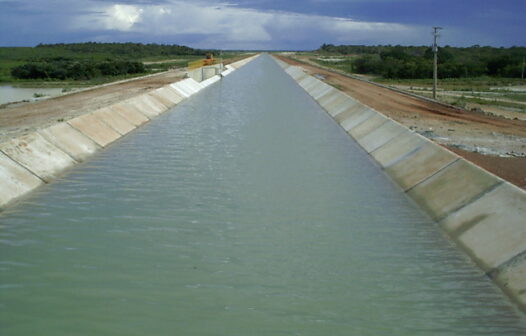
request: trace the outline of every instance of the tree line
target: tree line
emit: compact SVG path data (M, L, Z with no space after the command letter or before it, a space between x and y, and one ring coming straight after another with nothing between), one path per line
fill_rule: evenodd
M385 78L404 79L431 78L433 70L433 55L431 47L419 46L363 46L323 44L317 51L322 54L351 55L357 56L348 64L349 72L380 75ZM526 47L496 48L476 45L471 47L461 48L446 46L438 49L439 78L458 78L487 76L521 78L523 64L526 53Z
M113 76L142 73L146 71L142 62L123 60L91 61L93 60L76 61L65 60L59 61L58 60L47 62L29 63L14 67L11 71L12 77L19 79L50 79L63 80L67 79L78 80L87 80L103 76Z
M153 44L129 43L109 43L87 42L85 43L72 43L66 44L62 43L58 44L40 44L36 46L36 49L54 49L59 51L70 52L80 54L107 54L121 57L134 59L159 56L203 55L211 51L208 50L196 49L185 46L177 45Z
M203 56L211 51L191 48L186 46L174 45L127 43L108 43L86 42L88 43L56 44L40 44L32 48L0 48L0 60L7 63L15 61L21 65L10 67L10 74L13 78L22 79L88 80L99 77L144 73L148 71L140 60L147 58L157 57L163 59L179 56Z

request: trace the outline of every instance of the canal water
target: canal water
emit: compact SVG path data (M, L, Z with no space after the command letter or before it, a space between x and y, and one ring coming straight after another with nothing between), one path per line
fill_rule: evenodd
M497 290L382 173L365 154L268 56L262 56L121 140L57 182L44 187L33 196L0 216L0 335L308 335L526 335L526 321Z

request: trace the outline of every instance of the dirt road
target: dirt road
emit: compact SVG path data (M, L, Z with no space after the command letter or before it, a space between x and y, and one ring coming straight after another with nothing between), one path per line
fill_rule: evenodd
M20 135L32 132L38 129L47 127L51 125L118 102L180 80L185 76L185 72L180 70L174 70L166 72L111 84L104 85L41 101L0 109L0 143Z
M516 120L470 111L453 108L412 97L362 81L320 68L310 64L300 63L280 55L280 59L290 64L301 66L310 73L341 90L363 103L386 115L434 141L451 149L472 162L517 185L526 189L526 122L522 120Z

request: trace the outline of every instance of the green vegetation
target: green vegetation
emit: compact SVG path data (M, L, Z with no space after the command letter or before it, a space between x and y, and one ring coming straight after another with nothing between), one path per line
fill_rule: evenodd
M42 86L92 85L145 74L163 71L176 66L185 66L188 61L202 57L211 51L190 48L185 46L129 43L91 43L59 44L47 45L41 44L35 47L0 47L0 82L14 82L18 85L26 83L36 84ZM171 62L143 65L144 61L162 61L171 59Z
M520 85L524 85L524 81L519 78L509 78L497 77L482 76L478 77L454 78L442 78L439 82L439 86L441 90L462 91L498 91L494 88ZM422 79L393 79L378 77L373 77L373 81L387 85L418 86L431 88L433 84L432 78Z
M317 52L322 55L352 55L353 57L344 59L343 64L337 66L348 72L379 75L384 78L399 79L410 79L431 78L433 69L433 54L430 47L420 46L357 46L345 45L337 46L329 44L323 44ZM526 47L499 48L489 47L481 47L476 45L468 48L458 48L447 46L439 48L438 57L440 70L438 78L464 78L484 76L516 78L521 78L523 60L526 55ZM324 66L334 62L322 61Z
M462 108L467 108L469 103L487 106L495 106L507 108L519 112L526 113L526 108L524 105L511 102L502 101L498 100L494 100L465 96L463 95L459 97L454 97L448 96L442 97L440 100ZM426 96L431 97L431 93L422 95Z
M55 61L48 62L30 63L17 66L11 69L11 74L13 78L22 79L48 79L63 80L67 79L80 80L87 80L103 76L114 76L132 74L145 73L144 63L131 61L107 61L97 62L88 60L76 61Z
M455 105L468 108L480 108L486 105L491 112L499 111L510 111L526 113L526 81L521 79L523 63L526 56L526 47L497 48L489 47L481 47L476 45L468 48L458 48L447 46L439 49L438 59L439 63L439 77L438 100ZM348 45L336 46L324 43L317 51L297 53L295 59L301 62L316 63L325 67L352 74L358 74L371 81L394 87L427 97L432 97L432 84L433 54L431 48L423 46L352 46Z

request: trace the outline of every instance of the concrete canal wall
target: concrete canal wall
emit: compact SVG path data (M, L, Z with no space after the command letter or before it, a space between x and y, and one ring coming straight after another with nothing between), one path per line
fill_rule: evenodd
M176 105L206 87L220 80L220 75L215 75L199 83L191 78L186 79L112 105L18 138L0 144L0 208L5 208L38 187L53 180L59 176L66 170L76 164L85 160L98 151L108 146L115 141ZM238 68L253 60L257 55L228 65L221 75L226 76Z
M352 98L344 93L314 77L306 74L301 67L291 66L281 61L276 60L283 69L370 155L393 181L444 230L501 289L524 310L526 310L526 192L469 162L391 119Z
M216 65L205 66L195 69L188 71L188 76L198 82L201 82L221 73L224 69L223 65L221 64L214 64Z

